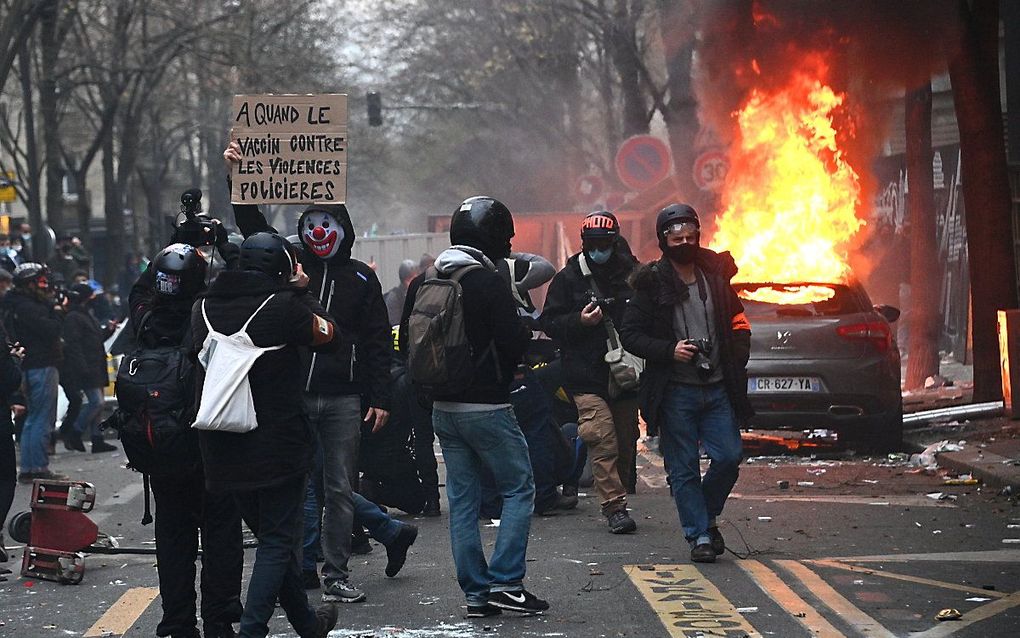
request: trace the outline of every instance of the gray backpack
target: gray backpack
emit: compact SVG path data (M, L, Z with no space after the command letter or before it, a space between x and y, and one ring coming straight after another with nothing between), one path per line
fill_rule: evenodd
M483 267L476 264L459 268L448 277L441 276L435 267L429 268L417 292L408 322L408 368L412 381L428 394L442 396L459 394L469 387L474 376L474 364L470 345L466 335L464 322L463 293L460 281L468 272Z

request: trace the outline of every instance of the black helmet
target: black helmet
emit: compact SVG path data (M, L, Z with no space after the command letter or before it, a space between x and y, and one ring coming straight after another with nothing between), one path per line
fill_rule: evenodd
M599 211L588 214L583 220L581 230L581 237L582 241L588 239L600 239L604 238L615 239L620 236L620 225L618 220L611 212L605 211Z
M45 265L33 262L26 262L16 267L13 273L13 281L15 286L26 286L31 283L36 282L41 278L48 276L49 270Z
M666 241L665 229L672 225L690 223L694 224L698 230L700 237L700 221L697 213L694 208L687 204L671 204L660 211L657 216L656 223L656 235L660 249L666 250Z
M72 304L82 304L95 297L95 290L87 283L79 283L73 284L68 291L68 296Z
M258 271L282 282L288 281L293 275L297 266L296 251L292 244L283 237L274 233L260 232L247 237L240 246L239 268L243 270Z
M204 257L191 245L182 243L174 243L164 248L154 259L151 266L155 275L155 291L159 296L186 299L196 296L205 286L207 264Z
M694 208L687 204L671 204L661 210L658 214L656 221L656 235L661 236L665 227L675 223L694 223L700 231L700 221L697 213Z
M510 210L501 202L488 196L475 196L464 201L453 214L450 230L450 240L455 245L465 245L479 249L493 261L509 257L511 239L514 235L513 219Z

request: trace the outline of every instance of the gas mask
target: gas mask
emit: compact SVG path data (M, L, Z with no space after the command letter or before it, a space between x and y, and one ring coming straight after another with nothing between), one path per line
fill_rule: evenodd
M305 215L302 221L301 231L301 239L304 244L314 255L323 260L327 260L335 256L338 252L345 235L342 225L333 215L322 211L313 211Z

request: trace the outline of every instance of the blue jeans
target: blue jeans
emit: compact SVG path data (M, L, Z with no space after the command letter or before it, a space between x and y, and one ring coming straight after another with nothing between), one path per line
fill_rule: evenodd
M82 408L73 424L74 429L79 433L91 437L102 436L98 427L104 404L103 388L89 388L84 390L84 392L87 402Z
M353 495L354 511L354 522L366 527L370 536L385 546L391 544L396 538L403 526L401 522L392 518L376 504L366 499L355 491ZM304 551L302 562L302 571L316 571L316 547L319 537L317 519L321 511L318 505L318 497L313 487L309 485L306 491L306 498L304 506Z
M24 374L27 388L27 414L24 424L20 443L21 461L21 472L35 472L48 470L47 444L56 421L57 411L57 396L59 381L58 369L53 367L27 369Z
M490 592L522 590L526 567L526 555L535 491L527 444L510 407L480 412L453 413L436 408L433 412L433 424L440 441L447 470L446 487L450 511L451 546L459 583L469 605L486 604ZM485 470L491 472L503 501L502 516L491 561L487 564L482 545L478 519L481 502L481 478Z
M256 490L235 492L234 497L244 521L259 540L240 624L240 638L265 638L269 632L268 623L274 613L277 600L297 633L304 638L315 635L316 623L314 612L309 605L300 574L300 562L303 497L305 493L305 477L292 478L282 484Z
M669 385L662 407L660 430L660 449L663 455L669 482L686 539L691 543L708 542L707 529L722 511L726 500L737 479L742 453L741 437L723 382L706 386L679 384ZM702 478L700 470L699 439L711 461L709 468Z
M315 506L325 508L321 524L322 551L325 558L322 574L326 584L339 580L347 580L349 576L349 561L351 554L351 540L355 507L352 486L356 483L361 420L361 398L357 395L326 395L309 393L303 398L310 423L317 435L322 457L321 469L323 502ZM309 521L317 522L316 514L306 507L306 533L312 526ZM314 546L314 541L306 537L305 546Z

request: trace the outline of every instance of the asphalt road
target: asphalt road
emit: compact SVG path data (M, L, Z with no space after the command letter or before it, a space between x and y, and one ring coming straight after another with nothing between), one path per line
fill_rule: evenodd
M911 472L905 464L861 458L829 460L789 457L758 457L747 460L721 526L732 552L715 565L691 565L657 453L645 450L641 459L639 493L630 501L639 532L623 538L609 534L590 493L575 512L533 520L526 586L552 604L545 616L464 620L463 598L455 580L448 538L448 517L413 520L422 530L402 572L392 580L384 576L385 550L380 546L353 561L353 580L367 591L367 603L340 606L340 623L332 637L415 638L685 636L1020 636L1020 545L1003 541L1020 537L1020 510L1016 503L974 486L944 486L940 477ZM0 586L0 636L16 638L74 636L152 636L160 614L154 556L89 556L84 581L76 587L12 577ZM99 493L92 519L124 546L152 547L152 527L142 527L141 477L123 468L124 456L59 453L53 469L93 482ZM293 636L281 613L272 623L272 636ZM949 607L963 612L961 620L938 622L935 614ZM30 488L21 486L13 511L25 510ZM496 529L483 520L483 537L490 548ZM937 491L956 497L937 501L926 495ZM253 549L245 555L249 570Z

